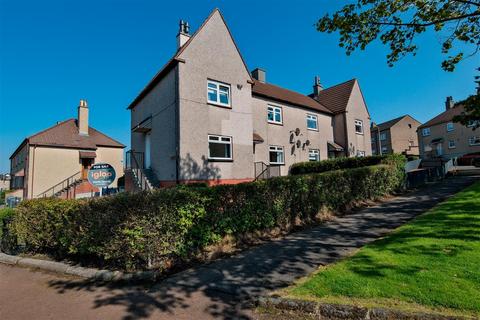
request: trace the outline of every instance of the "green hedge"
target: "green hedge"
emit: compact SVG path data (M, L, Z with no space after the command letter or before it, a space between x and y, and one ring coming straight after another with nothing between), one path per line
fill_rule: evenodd
M305 162L297 163L291 166L290 171L292 175L304 174L313 173L319 173L341 169L358 168L360 167L376 165L391 161L399 162L405 161L405 156L398 154L391 154L393 155L378 156L339 158L325 160L313 162Z
M339 211L357 201L378 198L393 191L403 184L403 173L393 165L389 164L315 174L283 177L235 185L225 185L209 188L193 188L183 187L164 189L134 194L124 193L109 197L86 200L38 199L21 202L10 229L25 243L28 252L42 252L57 256L81 259L86 257L100 266L114 267L130 271L153 268L162 270L174 267L176 262L191 260L208 245L216 243L228 235L235 237L250 232L266 230L275 227L286 230L296 223L312 223L323 208Z

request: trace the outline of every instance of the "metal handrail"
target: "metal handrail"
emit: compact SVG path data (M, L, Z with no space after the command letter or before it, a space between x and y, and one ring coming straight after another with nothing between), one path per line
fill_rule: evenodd
M138 186L141 190L151 190L152 188L148 181L148 179L143 170L144 168L144 162L138 160L136 155L139 155L143 161L143 152L136 152L132 150L127 152L126 169L132 171L134 179L135 179Z
M81 171L78 172L70 176L53 186L41 193L36 196L36 198L45 197L47 197L47 194L51 191L52 197L56 194L55 190L57 187L57 192L62 191L68 188L75 183L81 180L82 180L81 175ZM58 187L62 187L59 190ZM79 176L76 178L74 177Z

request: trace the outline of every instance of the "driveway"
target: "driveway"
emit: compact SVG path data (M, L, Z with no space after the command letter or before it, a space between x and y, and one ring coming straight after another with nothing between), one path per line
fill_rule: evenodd
M138 319L144 318L161 319L246 319L255 318L249 303L250 298L284 287L317 269L319 265L329 264L351 253L358 248L378 238L422 213L477 180L476 177L458 176L383 203L334 220L318 227L292 234L282 239L259 246L233 257L182 272L150 287L138 286L103 286L70 278L0 265L0 313L3 319Z

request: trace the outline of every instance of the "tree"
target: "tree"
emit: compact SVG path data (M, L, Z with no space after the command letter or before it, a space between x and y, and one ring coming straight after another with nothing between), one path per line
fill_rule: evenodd
M382 43L390 47L390 52L387 56L387 63L391 66L401 58L409 54L416 55L417 47L414 41L416 36L432 28L438 33L443 35L442 44L442 54L449 55L442 63L442 68L447 71L453 71L457 63L469 56L475 55L480 50L480 0L357 0L355 4L348 4L331 16L327 14L317 22L316 27L318 31L331 33L336 31L340 33L339 45L345 48L348 56L357 49L364 50L368 44L379 38ZM454 46L458 42L473 47L469 54L458 50L454 53L450 54Z
M476 76L475 81L477 84L477 91L476 95L472 95L465 100L457 103L464 106L464 112L460 115L454 117L452 121L457 122L467 126L471 126L474 130L480 127L480 76ZM477 70L480 71L480 68Z

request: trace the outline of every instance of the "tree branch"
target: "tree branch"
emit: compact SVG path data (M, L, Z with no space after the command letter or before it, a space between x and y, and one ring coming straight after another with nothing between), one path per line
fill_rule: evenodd
M434 25L440 23L464 19L470 17L480 16L480 11L475 11L475 12L468 14L452 17L441 19L426 23L405 23L383 22L371 22L372 24L377 25L401 26L414 27L426 27Z
M480 2L476 2L465 0L451 0L454 2L458 2L471 5L478 6L480 7Z

